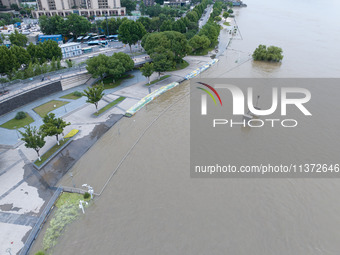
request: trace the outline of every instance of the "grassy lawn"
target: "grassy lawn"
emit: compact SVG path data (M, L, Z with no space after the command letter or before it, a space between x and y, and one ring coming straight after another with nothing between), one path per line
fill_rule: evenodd
M82 194L74 193L63 192L58 199L56 203L56 206L59 208L66 204L77 205L79 204L79 200L83 200L88 201L91 199L84 199L83 195Z
M175 68L169 71L174 71L183 69L189 66L189 63L186 61L184 59L182 63L177 63L176 68Z
M77 96L73 94L74 92L71 93L66 95L65 95L59 98L61 98L75 100L80 98L83 96Z
M148 82L146 85L147 86L149 86L163 80L171 76L172 75L167 75L163 76L159 79L153 81L149 84Z
M42 118L48 114L49 112L62 106L69 103L70 102L63 101L53 100L48 102L33 109L36 113L40 115ZM53 106L56 105L56 107Z
M120 97L118 98L104 107L99 110L98 112L94 113L94 115L98 116L109 109L121 102L127 98L124 97Z
M40 166L51 156L69 140L70 140L70 138L66 138L66 139L60 141L60 145L55 145L51 148L45 153L41 156L41 160L40 162L38 158L34 163L35 164L38 166Z
M116 87L120 85L122 81L126 79L130 79L134 77L134 75L126 74L123 75L123 76L118 79L113 83L113 78L111 77L107 77L100 81L95 84L97 85L101 85L103 81L104 87L104 89L111 89Z
M18 120L14 118L3 124L0 127L8 129L15 129L23 127L30 124L31 123L35 121L33 119L29 114L25 113L26 114L26 118Z
M222 23L227 26L230 26L230 24L231 23L227 22Z

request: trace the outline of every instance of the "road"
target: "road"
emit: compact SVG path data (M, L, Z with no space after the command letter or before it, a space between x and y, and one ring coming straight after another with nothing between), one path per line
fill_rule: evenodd
M206 13L202 15L201 19L199 21L199 29L201 29L207 22L213 9L213 5L209 5L206 9Z

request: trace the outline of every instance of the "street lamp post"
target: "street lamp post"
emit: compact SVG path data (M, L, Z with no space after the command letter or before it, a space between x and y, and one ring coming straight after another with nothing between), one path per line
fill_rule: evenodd
M85 213L83 204L84 202L87 206L88 204L89 203L82 200L80 200L79 203L79 207L82 211L84 215Z

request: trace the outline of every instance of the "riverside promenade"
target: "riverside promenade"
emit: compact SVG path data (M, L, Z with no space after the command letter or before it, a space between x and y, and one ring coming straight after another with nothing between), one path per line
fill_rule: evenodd
M68 101L66 105L52 111L57 116L72 124L65 129L65 134L74 129L81 131L75 136L74 140L43 168L39 171L34 168L32 164L37 158L36 152L32 149L27 149L21 140L19 133L14 130L0 128L0 249L0 254L6 254L6 250L10 249L11 254L17 254L23 246L31 229L35 224L44 207L55 191L55 186L60 178L66 174L72 166L107 130L118 122L128 109L149 93L149 88L144 85L148 82L139 71L132 71L133 78L124 80L120 86L104 91L105 96L99 103L99 109L121 96L127 97L124 101L96 118L93 114L95 110L95 106L86 102L86 98L82 97L76 100L63 99L61 97L74 91L83 91L88 86L82 85L44 97L0 117L0 125L13 118L18 111L28 112L35 121L30 125L39 127L42 123L41 117L33 111L33 108L52 100ZM189 56L184 58L190 65L186 69L164 73L172 76L151 86L151 92L171 82L183 80L185 75L212 60L208 56ZM46 137L46 144L41 150L41 155L54 145L56 141L54 137ZM157 80L158 74L154 73L150 80Z

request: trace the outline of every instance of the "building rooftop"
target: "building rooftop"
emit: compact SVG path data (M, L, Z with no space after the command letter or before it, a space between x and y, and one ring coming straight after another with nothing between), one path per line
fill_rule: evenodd
M63 44L58 46L62 48L65 47L74 46L81 45L81 43L73 42L69 43Z

